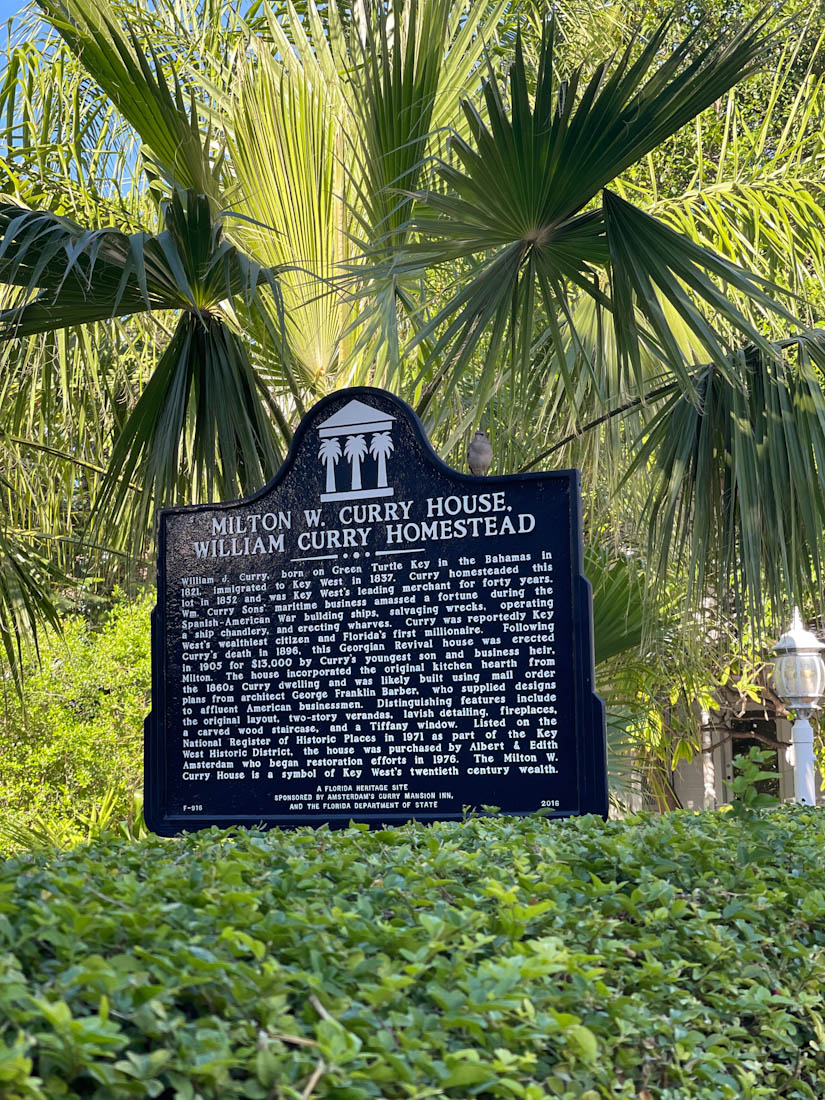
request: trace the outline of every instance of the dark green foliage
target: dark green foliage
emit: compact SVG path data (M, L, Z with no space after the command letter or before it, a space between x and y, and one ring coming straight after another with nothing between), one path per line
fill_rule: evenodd
M97 811L107 796L115 799L115 816L124 817L130 808L131 795L142 782L142 752L143 720L149 709L150 660L149 653L149 600L118 605L98 631L79 616L66 621L63 639L50 636L41 640L41 666L32 661L23 678L23 704L10 692L0 712L0 836L8 826L32 826L58 840Z
M9 537L5 528L0 523L0 662L5 657L15 688L21 690L20 661L24 639L36 643L38 621L47 623L55 628L59 628L58 613L48 586L48 581L56 579L56 571L39 555L23 544ZM0 475L0 489L8 488L6 480Z
M311 1098L523 1098L527 1100L817 1098L825 1093L825 1026L821 993L825 976L825 813L805 808L744 815L679 813L622 822L491 819L375 831L197 834L178 841L103 841L67 852L10 859L0 874L0 1097L49 1097Z
M747 611L753 623L762 624L766 600L784 584L797 602L820 589L825 553L825 496L817 473L825 460L825 398L822 387L825 347L821 335L811 334L783 342L776 355L764 356L755 347L736 355L738 382L733 383L710 365L695 374L698 403L681 394L667 399L646 427L630 472L655 470L644 507L649 526L648 561L658 566L660 584L666 579L666 561L683 563L690 591L699 592L711 574L719 591L736 589L748 597ZM803 544L808 548L804 559L796 557L792 548Z
M734 756L733 763L738 772L732 781L727 782L733 802L731 807L734 814L751 820L754 826L752 835L757 836L765 829L755 811L775 806L778 800L772 795L759 789L759 784L780 778L780 774L774 771L766 770L772 757L776 759L772 752L751 747L747 755Z

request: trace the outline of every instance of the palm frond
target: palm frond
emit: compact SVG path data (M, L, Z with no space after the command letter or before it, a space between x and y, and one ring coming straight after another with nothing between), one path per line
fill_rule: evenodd
M183 309L198 312L214 308L221 300L237 295L250 302L262 282L277 292L273 275L221 237L220 224L214 224L206 198L190 192L183 198L176 192L165 208L166 229L158 235L139 233L128 235L116 229L86 230L57 215L30 211L8 204L0 206L0 282L19 287L35 297L0 313L0 337L23 336L146 310Z
M221 157L211 163L211 134L201 134L199 124L199 107L193 91L182 88L175 71L171 69L171 88L160 59L152 47L146 53L135 32L123 32L107 0L39 0L42 9L91 77L97 82L121 114L141 137L144 157L154 172L169 185L209 196L216 206L222 205L220 179Z
M264 388L223 304L235 298L249 306L265 286L277 304L280 292L274 276L223 238L219 223L214 223L207 198L189 193L184 199L175 191L165 210L166 229L158 235L136 234L128 236L116 230L85 231L61 218L7 207L0 210L4 232L0 245L0 280L40 293L31 301L0 314L0 336L7 339L140 311L177 309L181 311L173 337L116 441L99 501L111 510L110 523L115 523L132 497L130 484L139 479L144 491L134 505L135 532L142 538L155 505L190 499L201 492L233 495L258 489L276 470L280 452L264 402Z
M660 579L673 566L685 569L690 607L710 589L720 594L724 613L748 618L758 628L771 604L776 610L808 599L819 605L825 556L825 500L821 472L825 467L825 391L822 384L825 356L822 333L812 332L778 344L768 355L755 346L737 355L733 381L711 364L696 375L697 403L674 393L645 427L636 458L626 475L645 473L650 486L644 511L648 528L648 556Z
M614 557L605 547L587 547L585 554L585 573L591 584L593 595L595 662L598 666L619 654L640 649L648 616L645 613L645 586L641 577L638 564L628 557Z
M640 350L645 338L635 319L640 312L656 340L655 346L666 363L672 367L686 389L690 390L690 363L685 360L683 350L662 307L662 298L667 300L687 330L723 374L729 372L729 354L737 341L725 337L723 327L758 346L765 354L771 354L770 344L732 298L732 290L740 293L765 314L782 317L793 328L798 320L769 290L780 296L783 290L685 237L607 190L603 202L604 220L609 252L614 327L620 362L631 362L638 382L642 380ZM711 275L724 284L724 291L718 287Z
M25 539L9 530L5 517L0 517L0 630L0 654L4 657L16 689L21 690L21 665L24 644L28 641L36 646L38 626L45 623L59 629L58 613L51 592L52 586L58 578L55 570ZM0 477L0 490L6 490L9 484L5 477Z
M728 258L770 279L778 279L807 304L809 320L813 321L819 309L825 274L821 229L825 215L825 153L821 125L825 80L820 72L824 36L814 42L805 72L798 72L798 55L808 38L805 27L779 57L766 102L757 126L741 101L743 94L739 88L729 92L721 136L712 112L693 129L695 172L682 193L649 196L638 184L628 187L649 212L701 245L712 247ZM771 335L778 339L784 333L772 330Z
M261 488L277 471L282 455L261 397L259 382L239 335L220 319L185 313L145 389L116 441L97 505L106 511L109 526L125 522L127 507L138 539L144 538L155 507L189 501L205 493L206 499L233 498ZM135 502L130 483L139 480L143 492Z
M379 7L369 25L357 67L350 75L357 138L354 144L359 157L359 174L363 180L359 195L365 231L372 241L380 241L391 250L402 242L411 211L412 193L417 189L428 143L447 43L450 8L449 0L395 0L387 8Z
M343 103L337 74L329 75L330 64L318 60L307 42L301 65L277 20L270 14L270 32L287 60L276 59L264 48L244 66L231 101L231 156L238 178L239 201L237 210L253 220L236 224L232 231L263 263L288 267L281 279L287 337L296 369L297 396L321 392L334 373L344 333L352 322L352 307L333 286L333 280L349 256L348 188L343 165L345 142L342 127Z
M89 225L116 225L135 229L135 207L140 209L145 224L149 215L146 202L137 192L135 164L138 158L134 131L125 123L114 105L103 99L70 49L53 34L42 43L26 39L8 48L0 92L0 143L4 149L0 162L0 192L26 205L66 215Z
M399 271L462 260L470 265L468 277L444 307L417 333L416 341L432 340L432 356L447 360L445 393L449 393L485 338L489 340L484 355L488 363L499 357L507 331L520 332L509 341L525 372L535 349L531 331L523 332L540 301L546 317L545 339L561 349L569 336L576 339L570 294L587 295L614 315L621 358L640 374L641 348L652 350L690 387L689 368L662 318L658 295L665 294L710 357L723 364L721 345L698 306L673 281L686 279L689 293L756 344L761 335L706 274L731 282L765 308L782 311L759 280L650 222L616 197L606 193L602 211L592 206L598 195L616 178L755 68L767 47L761 25L750 24L727 44L716 43L692 56L693 34L662 61L660 55L670 26L666 21L637 53L632 45L611 65L605 61L582 87L582 70L575 70L566 81L556 79L556 35L551 23L540 52L535 95L531 99L525 59L519 42L506 91L492 73L484 84L485 116L466 100L463 106L472 129L472 142L455 136L450 144L455 162L438 165L442 189L421 195L422 213L413 220L422 241L409 247ZM649 247L636 249L633 231L640 228ZM611 297L600 287L599 272L608 272ZM632 324L637 308L645 321L641 329ZM490 396L482 385L479 399Z

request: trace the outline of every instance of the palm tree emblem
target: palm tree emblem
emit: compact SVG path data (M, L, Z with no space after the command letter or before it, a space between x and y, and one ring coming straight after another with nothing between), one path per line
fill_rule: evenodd
M321 442L319 450L319 457L321 461L326 463L326 493L334 493L336 489L335 476L335 467L342 453L339 438L325 438Z
M352 479L351 486L352 490L361 490L361 462L368 452L365 436L360 435L351 435L347 438L343 452L352 465Z
M387 487L387 477L386 462L395 447L389 432L384 431L372 435L370 443L370 452L377 461L378 466L377 481L377 487Z
M318 453L322 464L326 463L326 491L321 493L322 501L393 496L395 490L387 483L387 460L396 448L390 432L397 417L386 410L353 398L317 425L321 441ZM343 454L351 465L351 481L349 486L339 489L336 465ZM375 462L375 475L371 462L366 475L367 487L362 484L364 479L363 462L371 454ZM378 484L369 484L373 476Z

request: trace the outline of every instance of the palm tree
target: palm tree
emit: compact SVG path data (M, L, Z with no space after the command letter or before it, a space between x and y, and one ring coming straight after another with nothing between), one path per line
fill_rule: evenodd
M342 453L339 439L333 437L321 440L319 451L319 458L326 463L326 493L334 493L336 489L335 474L335 467Z
M370 442L370 453L376 458L378 466L377 477L377 487L387 487L386 460L395 448L389 431L372 434Z
M360 435L351 435L347 438L343 452L352 465L352 476L351 487L352 491L361 489L361 462L368 452L365 436Z

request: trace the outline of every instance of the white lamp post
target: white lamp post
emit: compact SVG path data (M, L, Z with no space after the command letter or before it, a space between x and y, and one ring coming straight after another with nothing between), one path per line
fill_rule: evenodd
M774 679L778 694L796 716L793 726L794 784L795 802L816 805L813 731L808 717L818 708L825 689L825 663L821 654L825 647L813 634L805 630L798 609L794 609L793 620L789 631L782 635L774 650L777 656L774 671Z

